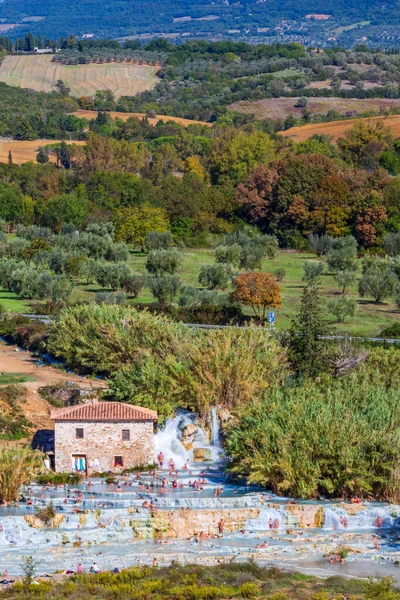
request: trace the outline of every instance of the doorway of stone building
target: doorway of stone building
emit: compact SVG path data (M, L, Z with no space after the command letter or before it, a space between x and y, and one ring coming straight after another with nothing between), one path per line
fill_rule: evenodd
M87 463L86 454L73 454L72 457L72 471L74 472L78 472L86 475L87 473Z

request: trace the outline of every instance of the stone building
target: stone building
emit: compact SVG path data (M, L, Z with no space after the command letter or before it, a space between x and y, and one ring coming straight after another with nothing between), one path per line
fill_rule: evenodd
M157 419L157 412L136 406L115 402L99 402L95 400L88 403L60 409L52 411L51 416L55 423L55 472L67 472L76 471L90 475L94 472L116 472L139 465L146 465L154 461L154 424Z

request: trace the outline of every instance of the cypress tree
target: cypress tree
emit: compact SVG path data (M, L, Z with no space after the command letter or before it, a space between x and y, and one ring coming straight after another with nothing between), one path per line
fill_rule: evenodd
M326 367L327 363L326 341L320 338L327 334L327 327L324 318L324 312L323 303L318 286L317 282L312 282L304 288L302 296L300 309L298 315L293 319L290 331L289 352L289 357L296 372L302 375L314 377L320 373Z

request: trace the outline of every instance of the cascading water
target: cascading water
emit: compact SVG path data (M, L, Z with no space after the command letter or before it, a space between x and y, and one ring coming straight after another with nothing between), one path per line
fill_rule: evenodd
M186 461L191 459L191 455L189 451L186 450L182 443L180 435L184 426L193 423L193 420L188 417L193 413L187 413L187 411L179 411L174 418L167 420L164 428L159 430L154 437L156 456L161 452L164 454L165 459L165 463L167 466L169 459L173 460L177 468L182 468L182 467Z
M343 529L355 530L372 529L377 527L379 522L379 528L388 528L398 526L399 522L396 511L391 507L369 505L365 506L363 505L353 514L344 508L339 506L333 507L326 507L324 513L324 529L334 529L338 530Z
M212 437L212 445L218 448L222 448L221 431L220 422L217 410L214 406L211 411L211 415Z
M216 409L212 409L211 417L212 425L212 440L210 445L206 434L200 426L198 422L197 415L187 410L178 409L175 417L167 420L164 428L160 429L154 437L156 452L156 457L161 451L164 456L164 465L166 466L171 458L177 468L182 468L185 462L193 460L193 448L203 448L210 460L217 460L222 450L220 431L220 426ZM194 436L194 440L189 449L186 449L182 442L182 440L186 427L193 424L197 430Z

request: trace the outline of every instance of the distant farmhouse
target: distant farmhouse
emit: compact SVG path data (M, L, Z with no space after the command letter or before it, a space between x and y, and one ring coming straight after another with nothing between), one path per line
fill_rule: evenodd
M88 403L51 411L51 418L55 423L55 472L78 472L89 475L95 472L113 472L153 462L154 456L154 424L157 419L157 413L149 409L117 402L100 402L96 400Z

